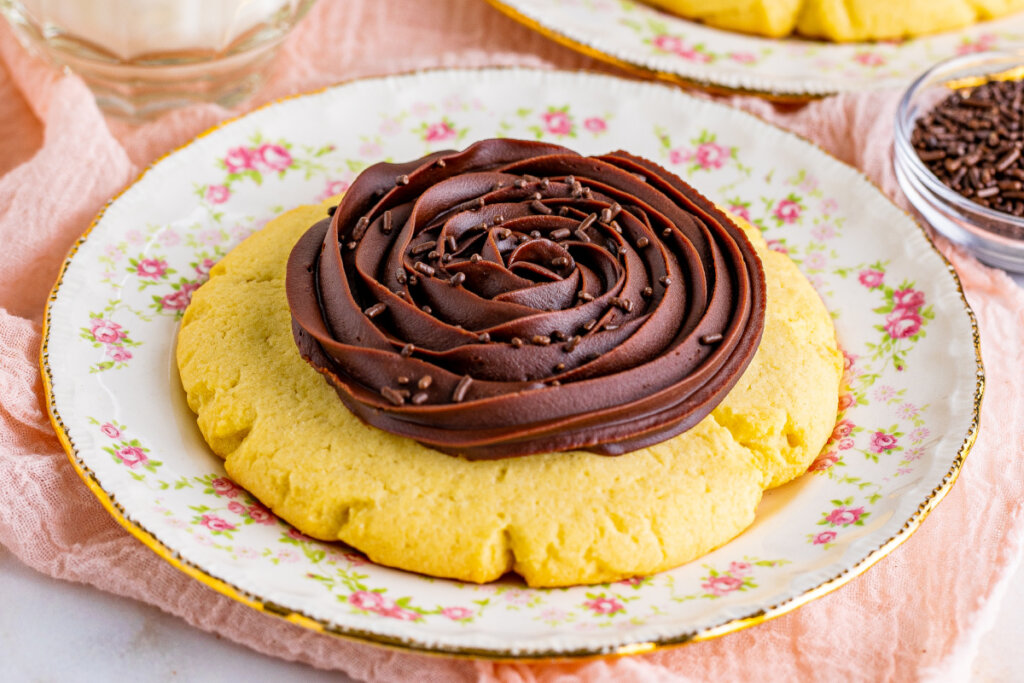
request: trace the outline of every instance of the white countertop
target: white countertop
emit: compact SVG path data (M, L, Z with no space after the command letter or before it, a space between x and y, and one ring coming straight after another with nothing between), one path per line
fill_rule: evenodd
M170 681L209 682L244 680L272 683L288 681L350 683L350 678L271 658L192 627L177 618L148 605L108 594L87 586L55 580L28 569L0 545L0 682L13 683L32 681L131 681L141 683ZM981 683L999 683L1023 680L1024 660L1024 571L1018 571L1010 585L993 628L983 637L969 680Z

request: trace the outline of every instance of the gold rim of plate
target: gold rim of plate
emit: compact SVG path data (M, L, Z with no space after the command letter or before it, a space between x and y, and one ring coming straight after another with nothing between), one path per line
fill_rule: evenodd
M772 620L836 590L867 571L913 534L952 488L977 437L985 380L977 319L967 300L960 280L950 261L943 255L926 229L910 214L898 207L922 233L951 276L971 325L976 367L976 380L970 425L950 469L898 532L855 565L802 594L751 615L676 636L627 644L608 649L589 648L522 653L424 644L409 638L395 638L364 630L340 626L265 600L211 574L165 545L143 526L131 520L114 495L103 488L91 470L81 459L68 434L55 402L48 349L52 307L57 298L66 271L78 250L101 220L110 206L164 159L222 128L249 115L285 101L313 95L357 82L416 76L444 71L493 72L528 70L521 67L486 67L454 69L444 67L345 80L318 89L286 96L266 103L248 112L228 118L161 156L150 164L130 183L109 200L69 250L47 299L41 337L40 366L48 416L59 440L77 474L116 522L172 566L224 596L257 610L319 633L407 652L448 657L485 659L498 662L545 661L571 660L582 661L651 653L716 638ZM811 140L781 128L785 134L793 136L840 163L849 166ZM853 168L886 201L892 203L875 183L858 169ZM562 73L594 73L581 70L561 70ZM752 114L768 126L779 127ZM598 75L609 78L618 78L604 73Z

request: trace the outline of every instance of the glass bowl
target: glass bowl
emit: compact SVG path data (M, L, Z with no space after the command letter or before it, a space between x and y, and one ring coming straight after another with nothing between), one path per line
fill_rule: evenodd
M1013 272L1024 272L1024 219L977 204L943 184L921 161L911 143L911 135L917 120L955 90L979 85L989 80L1018 80L1024 77L1024 50L1005 52L983 52L960 56L938 63L913 82L901 99L896 113L894 131L894 165L899 185L917 211L938 231L951 240L965 247L984 262Z
M69 67L86 81L104 112L129 119L146 120L167 110L198 102L212 102L231 107L245 100L261 83L265 70L283 39L311 7L315 0L0 0L0 13L10 21L22 43L56 65Z

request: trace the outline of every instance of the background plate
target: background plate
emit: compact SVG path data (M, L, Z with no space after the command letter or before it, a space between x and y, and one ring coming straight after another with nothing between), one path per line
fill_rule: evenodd
M1024 12L959 30L903 41L839 44L795 38L773 39L717 29L673 15L632 0L488 0L506 14L553 39L596 58L640 71L645 75L684 84L727 91L747 91L787 99L802 99L837 93L903 86L935 63L958 54L1003 48L1024 42Z
M906 537L951 485L975 433L982 384L975 325L952 270L917 225L858 173L796 137L740 112L661 86L590 74L503 69L435 72L354 82L268 106L209 133L157 163L108 207L70 256L48 306L42 363L52 416L73 461L95 493L121 523L176 566L236 599L315 629L423 650L505 657L541 657L641 651L658 645L720 635L790 610L854 577ZM278 212L340 193L363 167L380 159L401 160L495 135L552 140L591 154L622 148L652 158L684 176L718 203L761 227L773 249L789 251L827 302L847 356L847 382L833 439L805 477L766 495L753 526L730 544L688 565L656 576L599 586L538 591L511 580L483 586L433 579L373 565L356 552L304 538L232 484L201 438L177 377L173 347L181 312L216 260Z

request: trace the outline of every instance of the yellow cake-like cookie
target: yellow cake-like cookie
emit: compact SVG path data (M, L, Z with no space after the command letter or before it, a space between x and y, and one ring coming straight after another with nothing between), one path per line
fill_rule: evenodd
M793 33L840 42L901 39L965 27L977 22L996 18L1024 9L1024 0L903 0L896 2L888 0L646 0L650 3L686 18L702 21L713 27L773 37L782 37Z
M733 538L751 523L763 491L804 473L832 431L842 365L829 315L815 292L786 256L767 250L756 229L745 227L763 261L767 279L767 316L762 343L745 373L723 403L693 429L659 444L614 458L581 451L476 462L447 455L360 422L345 408L329 383L301 358L293 340L285 288L286 261L294 242L326 212L327 204L290 210L237 247L212 270L210 281L197 291L181 325L177 354L181 378L202 433L234 479L295 527L316 538L342 541L365 552L374 562L439 576L484 583L514 570L533 586L558 586L609 581L668 569L699 556Z

